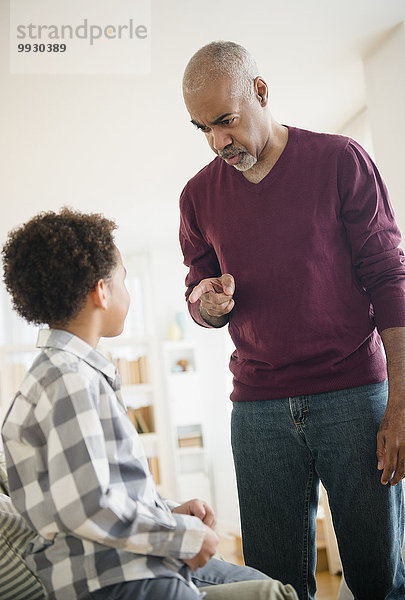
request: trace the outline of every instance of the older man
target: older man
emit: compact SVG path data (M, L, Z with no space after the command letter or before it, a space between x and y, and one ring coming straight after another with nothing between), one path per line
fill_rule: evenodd
M320 478L327 489L346 579L357 600L405 599L405 572L401 557L403 530L402 488L396 485L405 475L405 262L387 190L373 161L355 141L341 136L316 133L278 124L269 112L268 88L247 50L231 42L214 42L200 49L187 64L183 82L184 100L193 124L202 131L217 157L188 182L182 193L180 239L188 271L186 296L192 318L203 327L221 327L227 324L236 348L229 365L234 376L232 427L232 441L239 497L246 563L295 586L302 600L315 598L315 528ZM387 368L381 338L388 361L388 387Z

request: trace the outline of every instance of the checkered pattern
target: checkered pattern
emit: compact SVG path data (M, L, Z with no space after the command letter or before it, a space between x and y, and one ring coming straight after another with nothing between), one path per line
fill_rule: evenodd
M5 418L2 432L8 470L10 494L14 505L30 526L39 534L26 561L30 568L44 583L51 597L61 600L86 597L88 593L113 583L159 576L181 578L182 560L194 556L200 549L204 534L204 527L200 520L194 517L172 513L168 503L158 494L138 435L128 417L119 392L120 383L114 366L88 344L65 331L44 329L39 333L38 346L43 349L29 371Z

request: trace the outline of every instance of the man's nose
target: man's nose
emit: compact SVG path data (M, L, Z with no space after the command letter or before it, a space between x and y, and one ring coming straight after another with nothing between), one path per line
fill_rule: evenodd
M215 130L213 128L212 135L212 145L214 150L221 151L227 146L233 143L232 137L226 132L219 130L221 129Z

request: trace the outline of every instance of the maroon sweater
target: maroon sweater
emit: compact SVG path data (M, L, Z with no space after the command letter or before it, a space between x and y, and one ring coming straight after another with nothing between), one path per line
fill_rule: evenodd
M289 127L288 143L278 161L268 175L258 184L251 183L242 174L217 157L191 179L183 190L180 203L181 214L180 241L188 270L186 298L202 279L228 273L235 277L235 306L230 315L229 331L236 348L231 358L230 367L234 377L232 400L260 400L316 393L353 387L381 381L386 378L386 366L378 330L405 325L405 258L398 246L400 238L386 188L376 167L365 151L354 141L346 137L316 133ZM188 305L191 315L198 324L207 326L199 314L198 303Z

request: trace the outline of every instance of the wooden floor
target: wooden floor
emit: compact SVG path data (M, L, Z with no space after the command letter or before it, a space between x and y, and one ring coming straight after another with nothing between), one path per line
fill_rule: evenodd
M316 600L337 600L341 577L336 575L330 575L328 571L324 570L316 573L318 591L316 595ZM227 560L235 564L243 564L243 558L239 539L234 537L228 536L230 537L220 537L220 540L218 548L219 553Z
M323 571L316 574L317 584L318 590L316 596L317 600L337 600L340 585L341 577L336 575L332 575L327 571Z

